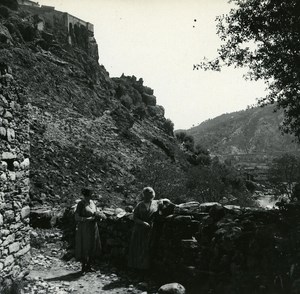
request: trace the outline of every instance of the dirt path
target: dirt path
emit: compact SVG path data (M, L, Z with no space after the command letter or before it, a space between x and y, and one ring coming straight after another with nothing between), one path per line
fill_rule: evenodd
M39 230L34 232L36 236L42 243L40 248L32 247L32 258L30 268L30 273L27 277L26 284L24 290L24 294L64 294L69 293L84 294L103 293L120 294L131 293L135 294L148 293L155 293L156 286L151 286L151 282L146 283L134 277L130 276L125 272L121 272L110 266L104 263L95 268L95 272L90 272L83 275L80 272L80 263L73 260L67 262L61 259L62 255L64 254L63 243L58 240L61 238L59 230L55 232L43 230ZM54 241L52 242L42 241L46 239ZM48 235L48 239L43 237Z

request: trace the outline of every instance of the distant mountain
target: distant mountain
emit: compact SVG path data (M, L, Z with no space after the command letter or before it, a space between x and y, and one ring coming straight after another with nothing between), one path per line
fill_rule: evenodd
M186 133L193 136L195 140L195 144L200 144L204 147L210 150L211 154L223 156L236 155L257 155L261 154L274 155L286 152L295 152L300 151L300 145L294 142L296 140L293 136L281 133L279 127L283 120L283 111L274 112L274 106L270 105L265 107L257 107L241 111L231 113L227 113L206 121L197 126L187 130Z

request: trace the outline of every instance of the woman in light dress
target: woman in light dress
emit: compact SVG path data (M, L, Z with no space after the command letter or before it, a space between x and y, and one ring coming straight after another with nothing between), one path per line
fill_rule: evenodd
M75 213L75 219L77 223L76 233L75 248L75 256L77 260L81 261L82 267L82 273L92 270L91 265L95 258L98 257L101 251L101 244L99 232L97 223L95 218L97 214L96 204L91 199L93 192L93 190L89 188L83 188L81 192L84 197L77 205Z

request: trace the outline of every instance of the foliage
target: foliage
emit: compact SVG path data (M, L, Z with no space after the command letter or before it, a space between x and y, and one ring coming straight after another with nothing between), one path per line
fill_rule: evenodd
M210 152L201 145L199 144L197 144L194 149L195 159L195 161L196 165L200 165L207 166L211 164L211 161Z
M173 137L174 128L174 124L170 119L166 119L164 123L163 124L163 128L166 130L167 134L172 135Z
M140 185L140 190L145 186L152 186L156 192L157 198L168 198L175 203L180 203L192 200L202 202L219 201L225 204L232 203L244 206L251 206L253 204L250 198L250 194L245 186L245 182L234 168L221 162L216 158L206 165L201 165L191 166L185 170L174 166L169 159L159 153L153 153L144 158L143 163L143 167L137 172L136 177Z
M209 151L200 144L195 145L195 141L193 136L186 133L186 132L181 131L176 133L176 138L177 140L186 150L191 152L187 158L189 162L193 165L208 165L211 163L211 159Z
M229 1L235 5L228 14L217 17L217 32L222 42L223 42L218 51L218 57L210 62L206 60L195 67L207 69L220 70L222 66L249 67L248 78L255 80L263 79L268 87L269 91L267 96L259 101L261 105L276 103L277 108L283 108L285 116L283 127L284 131L295 134L300 141L300 105L299 101L300 85L300 2L296 0L233 0Z
M176 138L179 143L183 144L184 147L188 150L192 152L194 151L194 138L193 136L188 134L185 132L182 131L175 134Z
M286 193L289 198L291 198L294 184L300 182L300 158L292 154L285 153L281 156L274 159L270 167L268 174L268 178L271 183L277 188L278 188L281 193Z
M180 131L175 133L175 138L176 136L177 141L181 143L184 142L184 138L186 137L187 133L183 131Z
M192 198L200 202L211 201L215 201L225 203L236 204L244 206L253 205L250 195L246 187L245 182L237 171L232 167L220 162L216 157L209 166L196 166L191 168L188 173L187 188Z
M156 193L156 198L168 198L173 201L177 199L182 199L185 192L185 174L181 169L174 167L174 163L171 162L169 158L158 152L150 154L144 157L142 167L137 173L136 176L140 186L140 190L145 186L152 186Z

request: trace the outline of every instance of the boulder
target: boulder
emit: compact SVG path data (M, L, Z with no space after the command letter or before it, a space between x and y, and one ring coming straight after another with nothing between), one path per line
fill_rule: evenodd
M0 43L11 43L12 39L11 35L10 35L9 31L6 27L1 24L0 25Z
M15 131L12 129L8 128L7 131L7 138L8 142L12 142L15 138Z
M3 138L1 139L6 138L6 132L7 134L6 129L7 128L1 127L0 127L0 137Z
M22 208L21 213L21 218L23 219L27 218L30 214L30 207L28 206L26 206Z
M15 159L17 158L16 154L9 152L3 152L2 155L2 160L8 160Z
M158 294L185 294L186 292L185 288L180 284L178 283L168 283L170 284L166 284L160 287L158 291Z
M203 212L208 212L210 211L212 207L222 207L222 205L220 203L216 202L208 202L200 204L200 210Z
M190 214L199 212L200 203L195 201L190 201L192 202L183 203L175 207L174 212L176 214Z

